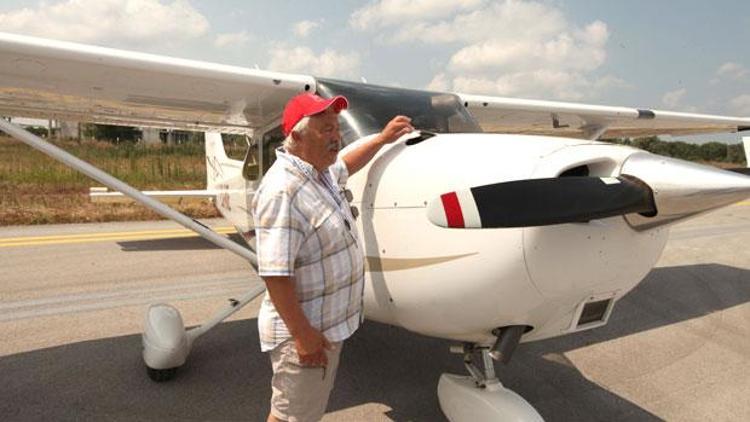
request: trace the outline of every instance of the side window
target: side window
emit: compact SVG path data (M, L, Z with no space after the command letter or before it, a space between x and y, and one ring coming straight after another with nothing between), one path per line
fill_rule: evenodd
M264 134L262 139L263 145L263 166L262 173L265 174L276 159L276 150L283 142L285 138L281 130L281 126L278 126Z

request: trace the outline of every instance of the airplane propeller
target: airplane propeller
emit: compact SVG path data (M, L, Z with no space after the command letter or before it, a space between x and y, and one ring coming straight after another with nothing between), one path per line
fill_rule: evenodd
M729 171L742 174L749 176L750 176L750 168L731 168L727 170Z
M429 203L427 211L429 220L437 226L449 228L503 228L537 226L581 222L633 213L652 215L657 212L652 189L639 179L628 175L616 177L569 177L522 180L485 185L443 194Z

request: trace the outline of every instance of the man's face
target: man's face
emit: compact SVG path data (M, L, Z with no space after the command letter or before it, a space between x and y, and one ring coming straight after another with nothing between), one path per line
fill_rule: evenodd
M301 141L302 146L306 151L308 161L320 171L324 170L335 162L340 148L341 138L338 118L338 114L330 108L324 112L310 117L310 119L307 130L303 134Z

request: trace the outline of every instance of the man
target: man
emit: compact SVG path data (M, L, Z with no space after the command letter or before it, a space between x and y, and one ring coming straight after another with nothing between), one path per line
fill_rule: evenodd
M412 131L409 117L398 116L389 122L380 134L338 159L341 140L337 114L348 106L347 100L341 96L325 99L313 94L301 94L289 100L282 117L282 128L286 138L283 147L277 150L277 159L263 179L253 200L253 212L258 248L258 273L265 281L267 289L258 317L261 351L269 351L273 368L271 410L268 421L317 421L323 416L334 380L343 341L354 333L361 322L364 273L363 250L354 227L354 218L342 193L347 178L367 164L381 147Z

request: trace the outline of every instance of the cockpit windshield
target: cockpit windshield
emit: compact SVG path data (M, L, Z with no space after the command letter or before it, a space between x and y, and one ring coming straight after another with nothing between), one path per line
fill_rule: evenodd
M391 119L397 115L404 115L412 118L412 124L416 129L439 133L478 133L483 131L462 104L457 95L379 86L367 84L324 79L317 79L317 90L319 95L329 98L338 95L344 95L349 100L349 108L341 112L340 120L342 137L344 146L364 136L380 132Z

